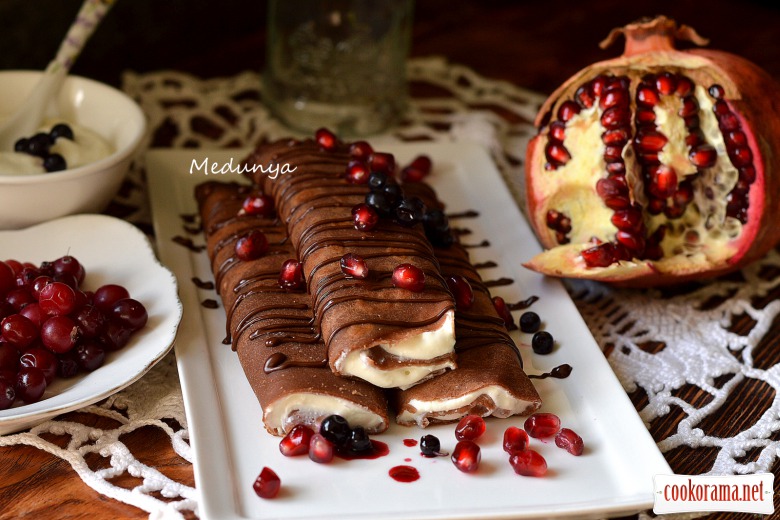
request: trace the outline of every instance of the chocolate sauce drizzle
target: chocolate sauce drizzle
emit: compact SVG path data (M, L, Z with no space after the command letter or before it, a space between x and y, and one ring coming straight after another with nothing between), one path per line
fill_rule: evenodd
M195 253L199 253L205 250L207 246L201 245L197 245L189 238L176 235L172 239L173 242L186 248Z
M214 309L218 309L219 305L217 301L213 299L206 299L201 302L201 306L205 308Z
M191 280L199 289L209 290L213 290L215 287L214 283L210 281L204 281L197 277L192 277Z
M506 306L511 310L521 310L529 308L532 304L539 300L539 296L533 295L526 299L514 303L510 303Z
M466 210L468 211L447 214L448 219L471 218L475 218L479 216L479 212L475 210Z
M477 248L488 247L492 244L486 239L476 244L462 244L462 247L467 248Z
M486 262L482 262L473 264L474 269L484 269L497 267L498 265L496 262L492 261L484 261Z
M322 368L327 367L328 363L326 359L319 361L291 361L284 353L276 352L267 358L263 369L266 374L292 367L303 367Z
M487 288L494 287L510 285L514 283L514 279L506 277L503 277L498 279L485 281L484 284Z
M571 373L573 369L570 365L565 363L551 369L551 371L537 375L529 375L528 377L532 379L544 379L548 378L563 379L567 378Z

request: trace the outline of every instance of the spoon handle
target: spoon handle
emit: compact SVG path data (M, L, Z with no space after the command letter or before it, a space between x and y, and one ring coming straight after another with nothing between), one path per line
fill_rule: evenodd
M61 70L67 73L70 69L87 41L115 2L115 0L85 0L64 39L55 58L47 68L48 73L57 72Z

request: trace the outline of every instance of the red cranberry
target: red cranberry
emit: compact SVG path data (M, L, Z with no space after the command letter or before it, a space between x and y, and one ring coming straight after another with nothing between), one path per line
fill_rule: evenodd
M3 319L0 323L3 339L9 344L20 349L23 349L33 343L38 337L38 327L28 318L20 314L13 314Z
M274 203L273 198L267 195L259 193L255 193L246 197L243 202L242 205L243 212L248 215L255 215L269 218L274 216Z
M499 296L493 297L493 302L495 309L498 314L503 320L507 330L513 330L517 328L517 325L515 325L511 312L504 299Z
M78 328L74 321L69 316L52 316L45 321L41 327L40 332L41 340L46 348L55 353L64 353L70 351L76 344L79 337Z
M9 259L4 262L8 267L10 267L14 275L14 277L18 276L18 275L24 267L22 263L14 259Z
M17 371L20 352L16 347L8 343L2 343L0 346L0 370L10 370L15 373Z
M524 429L531 437L538 438L544 438L553 436L560 430L561 422L557 415L550 413L535 413L526 419L524 423Z
M44 374L47 386L53 381L57 372L57 360L54 354L48 350L39 347L35 347L29 349L20 356L19 361L21 367L34 367L40 369Z
M100 287L95 291L92 299L94 304L99 310L105 314L109 313L116 302L122 299L131 297L126 288L122 286L114 284L107 284Z
M467 473L471 473L477 471L481 458L481 451L479 446L471 440L461 440L456 445L451 457L451 459L454 464L459 470Z
M21 367L18 373L15 386L16 396L26 403L33 403L39 401L43 395L46 389L46 379L43 371L34 367Z
M350 151L349 149L350 156L356 159L363 161L368 161L372 153L373 153L373 149L369 143L365 141L356 141L350 145Z
M465 312L469 310L473 306L474 300L474 294L471 285L465 277L458 275L453 275L446 278L447 285L455 300L457 310Z
M0 410L8 409L12 406L15 400L16 396L15 384L14 381L8 380L0 377Z
M255 492L259 497L269 499L276 497L279 492L281 485L280 479L274 471L267 467L264 466L254 483L253 488Z
M40 294L38 302L43 313L49 316L55 316L66 315L70 313L74 310L76 302L76 298L74 290L67 284L60 282L53 282L40 289Z
M514 426L510 426L505 430L503 438L503 450L511 454L515 452L525 450L530 442L529 436L525 430Z
M144 305L132 298L127 298L119 300L115 303L110 314L110 318L120 324L132 331L137 331L144 327L148 320L148 314Z
M528 449L512 453L510 457L509 462L515 472L520 475L527 476L542 477L547 471L547 464L545 459L537 452L533 450Z
M35 298L39 300L41 291L45 286L54 282L54 279L48 276L42 275L36 278L31 284L30 291Z
M16 283L17 287L22 287L29 288L35 278L36 278L42 274L40 270L36 267L32 265L23 264L22 270L17 274L16 279Z
M467 415L460 420L456 426L455 431L455 437L459 440L475 440L481 436L486 431L486 425L484 420L481 416L475 415Z
M243 261L250 261L259 258L267 252L269 247L268 241L266 235L261 231L255 230L248 233L237 240L235 247L235 252L238 258Z
M304 280L303 267L301 263L294 259L288 259L282 265L278 281L280 287L290 291L300 289L304 287Z
M72 352L65 355L57 356L57 376L64 378L68 378L76 376L79 370L79 366Z
M379 221L379 216L374 208L364 203L360 203L352 208L352 212L355 228L360 231L370 231L375 228Z
M75 360L82 369L88 372L91 372L102 366L105 360L105 350L92 340L86 342L78 345L75 350Z
M564 449L573 455L578 456L582 454L584 449L584 444L582 438L574 431L568 428L562 428L555 436L555 445Z
M335 150L338 142L337 138L334 133L329 130L325 128L319 128L315 133L315 140L322 149L326 151L330 151Z
M81 337L86 338L94 338L99 336L105 328L107 320L105 316L96 306L88 304L84 306L74 315L74 319L80 331Z
M349 183L356 184L367 184L369 179L370 173L368 166L363 161L353 160L348 163L345 173L345 178Z
M365 260L361 257L352 253L348 253L343 255L340 261L340 266L343 273L351 278L366 279L369 273Z
M116 321L109 320L99 337L100 347L106 350L113 351L118 350L126 346L129 341L132 334L132 330Z
M53 264L54 275L60 275L67 274L73 276L77 282L77 286L83 283L86 273L86 272L83 266L75 257L68 255L56 259Z
M311 460L318 463L329 463L334 458L334 448L332 443L321 434L315 433L311 438L308 453Z
M16 287L16 276L11 266L10 266L5 262L0 262L0 296L5 295L9 291Z
M6 302L12 306L17 312L27 305L36 301L29 288L25 287L20 287L9 292L6 296Z
M314 434L313 430L307 426L300 424L295 426L284 436L279 445L280 452L284 455L289 457L308 454L309 446L311 438Z
M425 285L425 274L423 270L411 264L399 264L394 270L392 276L392 282L395 287L397 287L415 292L419 292L423 290Z

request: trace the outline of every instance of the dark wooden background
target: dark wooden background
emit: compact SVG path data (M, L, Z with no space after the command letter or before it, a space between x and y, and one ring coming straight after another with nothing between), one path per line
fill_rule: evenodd
M437 54L469 66L486 77L503 79L541 92L549 92L586 64L620 54L620 48L602 51L597 45L611 29L643 16L664 14L696 28L702 35L711 39L711 47L740 54L764 67L774 77L780 79L780 2L720 0L701 1L657 0L651 3L626 0L604 0L591 2L483 0L418 0L416 4L412 54L418 56ZM130 69L140 72L176 68L206 77L230 75L247 69L261 71L264 62L266 2L259 0L119 0L76 65L73 72L119 85L122 71ZM23 518L47 519L146 518L145 512L101 496L82 483L67 463L30 447L0 448L0 519ZM0 69L41 69L50 60L82 0L0 0ZM166 436L153 428L144 428L123 439L138 458L177 480L193 485L191 466L173 453ZM677 473L704 472L711 466L714 452L677 450L667 455ZM775 323L756 355L756 361L767 367L780 361L780 324ZM744 401L736 398L729 408L745 410L764 407L776 397L766 385L744 390ZM672 413L653 424L652 434L658 441L674 430L681 416ZM745 425L727 424L713 416L710 427L738 431ZM727 514L711 518L748 520L754 516ZM135 479L125 476L116 483L134 486ZM94 426L107 427L112 425L99 421ZM778 298L780 289L767 298ZM638 403L642 396L631 396Z

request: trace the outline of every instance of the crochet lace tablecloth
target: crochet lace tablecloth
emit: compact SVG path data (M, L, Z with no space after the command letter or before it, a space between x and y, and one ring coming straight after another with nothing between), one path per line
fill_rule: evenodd
M780 302L765 297L780 283L780 258L775 250L740 274L670 295L654 291L620 291L599 284L574 282L568 286L585 320L646 425L675 414L677 424L670 435L656 441L667 456L679 447L716 453L710 474L737 474L771 471L780 447L780 400L774 397L780 383L780 365L755 367L753 354L780 310ZM85 408L82 412L110 417L121 425L112 430L98 430L75 421L51 420L22 433L0 437L0 445L33 445L69 462L81 479L100 493L148 511L151 518L182 518L182 511L197 511L197 497L194 488L172 480L153 468L138 461L119 437L143 426L155 426L169 435L173 449L186 460L192 461L180 387L172 353L138 382L101 403ZM526 143L534 131L532 121L544 97L508 83L483 78L471 70L438 58L420 58L409 61L408 72L412 90L408 113L401 127L371 140L376 144L423 139L448 142L475 141L489 149L515 199L523 206L523 160ZM174 147L236 147L290 135L290 131L273 118L262 104L262 87L256 70L228 78L204 80L176 72L165 71L147 74L125 74L123 89L139 102L151 123L146 145ZM724 413L740 414L742 407L728 401L734 389L750 381L763 383L763 391L769 396L767 408L727 437L716 437L701 427L704 421ZM150 231L142 157L136 164L111 211ZM144 481L133 489L118 488L110 479L125 472ZM46 433L71 435L71 442L64 448L45 440ZM731 330L734 319L747 313L752 320L748 330ZM105 469L92 470L84 458L98 454L106 460Z

